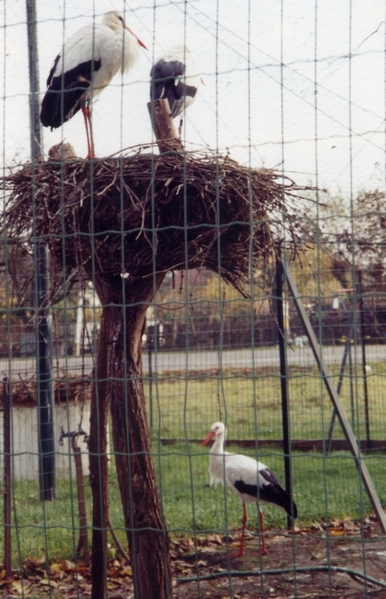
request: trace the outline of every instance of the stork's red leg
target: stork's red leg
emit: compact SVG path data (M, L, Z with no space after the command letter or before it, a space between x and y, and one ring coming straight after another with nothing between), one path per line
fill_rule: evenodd
M264 555L268 555L268 552L265 545L264 528L264 518L263 514L259 508L259 520L260 524L261 544L261 555L266 556Z
M91 115L90 107L86 104L82 105L82 111L84 118L86 130L88 153L86 160L88 159L95 158L95 154L93 138L92 130Z
M241 536L239 552L238 553L231 556L233 558L240 557L245 554L244 553L244 547L245 531L247 520L247 513L245 504L243 502L243 508L242 529L242 536Z

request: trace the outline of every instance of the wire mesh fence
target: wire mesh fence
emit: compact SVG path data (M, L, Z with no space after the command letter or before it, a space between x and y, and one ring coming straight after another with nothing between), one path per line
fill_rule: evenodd
M250 2L95 3L81 14L78 3L31 0L2 4L2 227L0 269L1 471L4 499L0 543L4 568L0 575L0 596L106 597L122 595L142 599L221 597L384 597L384 571L386 414L383 393L386 359L384 136L384 7L353 3L339 9L330 3L274 2L263 9ZM214 451L200 445L210 437Z

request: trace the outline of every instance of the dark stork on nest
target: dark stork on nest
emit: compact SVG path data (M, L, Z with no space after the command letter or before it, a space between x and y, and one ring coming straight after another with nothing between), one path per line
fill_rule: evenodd
M191 53L187 47L183 45L179 45L174 47L157 60L153 66L150 74L151 78L150 95L151 102L158 99L168 99L172 118L174 118L182 114L194 101L199 87L202 81L196 65ZM178 130L180 138L182 133L183 117L181 117Z

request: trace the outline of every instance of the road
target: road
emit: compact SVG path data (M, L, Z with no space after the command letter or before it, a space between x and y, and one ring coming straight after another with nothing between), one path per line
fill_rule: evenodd
M226 369L273 367L279 367L279 352L277 347L267 348L263 348L215 351L169 351L152 353L152 370L159 373L210 370L221 368ZM91 371L93 364L92 356L86 355L83 359L74 357L54 359L54 368L74 374L82 375L82 369L87 376ZM35 360L31 358L16 358L10 362L4 359L0 361L0 371L2 376L9 376L11 369L13 377L19 375L24 379L27 374L32 375L35 369ZM288 348L287 357L289 365L307 367L314 365L315 361L310 347L306 346L302 348ZM340 365L344 350L344 346L329 346L323 348L323 358L326 364ZM386 345L368 345L366 349L366 363L386 361ZM352 347L352 353L353 363L362 364L361 347ZM148 372L149 361L148 352L143 353L143 365L144 373Z
M225 350L221 352L210 351L172 352L162 352L152 356L153 369L160 372L168 371L195 370L242 368L279 367L279 352L277 347L268 348L229 350ZM310 346L302 348L288 349L287 356L288 364L303 367L315 365L315 360ZM366 363L377 362L386 360L386 345L366 346ZM335 364L340 365L343 355L344 347L330 347L323 348L323 359L326 364ZM362 364L362 355L361 350L359 346L356 350L352 347L352 357L354 362ZM148 355L147 352L144 356L144 370L148 371Z

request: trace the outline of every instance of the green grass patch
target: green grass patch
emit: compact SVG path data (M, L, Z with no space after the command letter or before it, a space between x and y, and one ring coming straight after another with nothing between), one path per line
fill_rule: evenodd
M148 401L148 415L152 422L153 452L167 525L172 535L207 533L211 531L225 533L241 526L241 503L232 490L221 486L209 487L208 450L188 440L204 438L213 422L221 418L227 421L229 438L244 440L282 439L280 379L274 368L260 368L255 373L241 369L210 373L196 372L187 377L175 373L159 377L153 382L151 404L149 383L145 378L145 390ZM45 554L51 559L70 558L74 556L79 537L77 497L75 483L59 478L57 482L57 499L53 502L40 502L37 482L14 482L13 526L12 530L14 564L20 564L27 556L41 557ZM294 498L298 508L300 526L332 517L357 519L370 513L371 506L352 458L347 452L335 452L327 457L319 453L293 453L293 474ZM293 439L310 439L327 438L332 412L331 403L316 368L291 367L289 386L291 435ZM382 364L373 364L368 380L371 439L384 439L386 428L386 403L383 398L385 372ZM362 373L354 369L351 377L344 380L341 397L347 416L358 439L365 438L364 396ZM111 455L111 473L109 486L111 519L121 541L127 545L118 486L114 470L114 459ZM386 506L386 454L376 453L364 457L382 504ZM284 484L282 450L260 446L258 456L255 451L240 450L266 463ZM285 527L286 515L275 506L265 505L266 527ZM248 507L251 528L256 526L257 508L253 504ZM86 482L88 523L91 527L91 491ZM182 440L172 445L161 445L162 437ZM334 438L344 438L340 426L336 421ZM330 368L336 384L339 370ZM0 531L0 544L4 531L3 527ZM238 447L227 447L232 451Z
M152 417L154 437L181 439L202 438L207 432L209 426L215 421L226 418L228 423L228 437L234 439L282 439L280 377L276 368L259 368L257 372L238 370L224 370L219 373L199 373L162 375L152 383L152 402L148 401L148 410ZM289 388L291 433L292 439L318 439L327 437L332 414L332 405L317 367L304 368L290 367ZM349 421L358 439L366 438L363 376L360 368L353 368L350 378L348 369L342 385L341 400ZM371 372L367 378L371 439L384 439L386 428L386 403L383 396L385 378L384 369L378 364L373 364ZM330 372L336 386L338 382L339 368L330 366ZM343 438L343 433L336 422L334 438ZM150 396L149 381L144 378L146 398Z
M180 443L176 445L161 447L161 452L154 455L162 497L163 507L170 533L175 536L214 532L225 533L241 526L241 502L233 490L221 486L209 487L208 463L208 451L195 444ZM61 478L57 482L57 499L53 502L40 503L38 485L34 482L22 482L14 484L13 553L14 564L19 564L29 556L37 558L47 555L48 559L74 558L79 533L77 500L75 484ZM357 519L371 513L371 506L360 480L354 461L348 453L336 452L327 457L317 453L295 453L293 457L293 472L294 498L298 507L299 517L297 523L301 526L332 517L342 518L348 516ZM121 542L126 546L126 538L117 480L112 471L109 486L111 519ZM382 503L386 505L386 455L378 454L365 458ZM280 449L259 452L257 457L271 468L284 483L283 460ZM263 503L266 527L286 527L286 516L281 509ZM257 527L257 511L254 503L248 507L250 528ZM86 489L89 527L91 525L91 493L86 479ZM255 452L247 451L251 455L256 457ZM229 450L238 451L235 446Z

